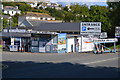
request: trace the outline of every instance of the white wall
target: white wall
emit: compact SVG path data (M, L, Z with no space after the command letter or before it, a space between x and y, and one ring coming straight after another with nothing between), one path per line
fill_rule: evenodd
M73 43L73 53L75 51L74 46L75 46L74 43L75 43L74 38L67 38L67 52L71 52L71 46Z
M79 44L80 44L79 48L79 52L81 52L81 47L82 49L82 52L93 51L94 49L94 43L90 42L90 39L88 38L82 37L82 47L81 46L81 37L76 38L79 39Z
M9 15L13 16L17 13L20 14L21 12L22 11L18 11L8 10L4 10L5 15L6 14L11 14Z

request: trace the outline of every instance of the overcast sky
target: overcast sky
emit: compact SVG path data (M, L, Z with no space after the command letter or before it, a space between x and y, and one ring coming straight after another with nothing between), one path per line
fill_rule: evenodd
M50 0L48 1L55 2L61 2L63 6L68 5L69 2L76 2L80 4L87 4L88 6L93 5L94 5L107 6L106 1L108 0Z
M51 0L49 1L58 2L106 2L108 0Z

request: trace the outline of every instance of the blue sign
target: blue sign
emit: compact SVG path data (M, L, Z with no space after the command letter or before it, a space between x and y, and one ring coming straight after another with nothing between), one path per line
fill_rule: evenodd
M82 31L86 31L86 27L84 26L82 26Z

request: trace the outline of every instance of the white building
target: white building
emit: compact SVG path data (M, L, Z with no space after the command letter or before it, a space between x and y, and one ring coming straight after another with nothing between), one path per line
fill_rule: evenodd
M21 14L21 12L22 11L18 10L18 6L15 7L11 6L5 6L3 9L3 13L8 14L11 16L13 16L17 14Z
M37 7L37 2L29 2L26 4L28 4L32 7Z
M49 7L50 8L54 8L58 10L61 10L61 8L60 6L59 8L60 4L56 3L44 2L43 3L38 5L37 7L39 10L40 7L44 9Z

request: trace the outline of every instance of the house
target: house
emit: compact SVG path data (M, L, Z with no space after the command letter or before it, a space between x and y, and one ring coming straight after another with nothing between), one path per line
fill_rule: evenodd
M15 7L11 6L5 6L3 9L3 13L8 14L11 16L13 16L17 14L21 14L21 12L18 8L18 6Z
M45 13L41 13L31 12L27 12L25 15L21 16L19 16L18 21L18 26L22 26L26 27L37 26L42 23L61 23L62 21L55 20L55 18Z
M61 10L61 8L60 6L59 8L60 4L56 3L44 2L40 4L37 6L38 9L43 8L44 9L49 7L50 8L54 8L58 10Z
M37 7L37 2L29 2L26 4L28 4L32 7Z

